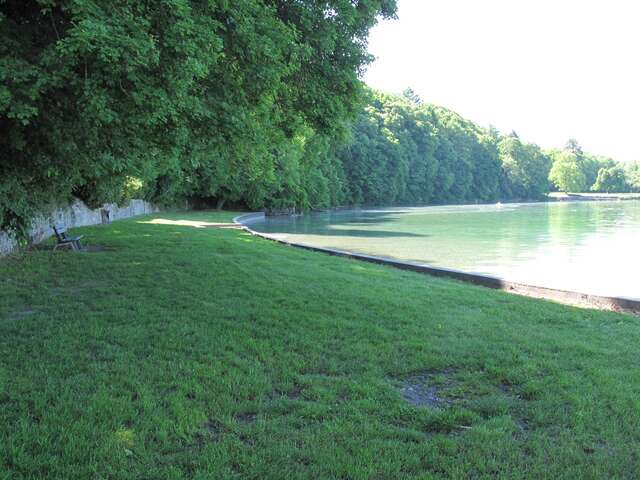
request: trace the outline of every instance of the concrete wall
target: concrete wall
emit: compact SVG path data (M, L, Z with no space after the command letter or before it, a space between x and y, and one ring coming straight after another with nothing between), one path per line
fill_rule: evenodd
M148 202L141 200L131 200L127 206L121 207L115 204L105 204L102 208L91 209L79 200L75 200L72 204L55 210L49 216L40 216L34 219L28 233L30 244L36 244L50 237L54 234L51 224L62 223L69 228L99 224L103 223L103 217L108 212L109 221L128 218L133 216L157 212L158 208ZM0 256L9 254L16 250L19 246L16 240L6 232L0 231Z

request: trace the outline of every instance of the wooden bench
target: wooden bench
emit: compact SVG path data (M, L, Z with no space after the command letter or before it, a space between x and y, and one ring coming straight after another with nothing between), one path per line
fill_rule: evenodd
M59 247L67 247L74 251L78 251L82 250L82 246L80 241L84 236L71 237L67 235L67 229L65 225L60 223L54 225L53 229L56 235L57 243L53 250L55 250Z

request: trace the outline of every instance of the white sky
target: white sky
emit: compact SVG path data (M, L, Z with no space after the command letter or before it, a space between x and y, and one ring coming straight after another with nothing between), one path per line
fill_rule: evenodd
M493 125L505 134L514 129L523 139L535 142L546 148L562 146L572 136L590 153L608 155L619 161L640 160L640 9L640 1L629 0L399 0L398 19L381 23L370 32L369 51L378 58L370 67L364 79L372 87L388 92L399 93L409 86L425 101L447 107L484 126Z

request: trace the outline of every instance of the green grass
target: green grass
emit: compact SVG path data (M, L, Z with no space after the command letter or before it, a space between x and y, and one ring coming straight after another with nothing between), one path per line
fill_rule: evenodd
M640 471L640 325L636 317L569 307L436 278L282 246L236 230L143 223L148 217L116 222L109 226L77 229L89 245L105 247L104 251L79 253L38 250L0 261L0 479L215 479L549 478L636 478ZM403 382L418 375L441 399L441 408L410 406L402 397ZM229 221L234 214L204 212L154 215L172 220Z

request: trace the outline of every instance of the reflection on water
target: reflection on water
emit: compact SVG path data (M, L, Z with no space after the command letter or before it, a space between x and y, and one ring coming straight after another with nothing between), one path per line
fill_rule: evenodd
M637 280L640 269L640 201L619 202L574 202L370 209L318 214L295 217L277 217L251 223L251 228L295 242L376 255L487 274L522 283L603 295L640 298L640 284Z

